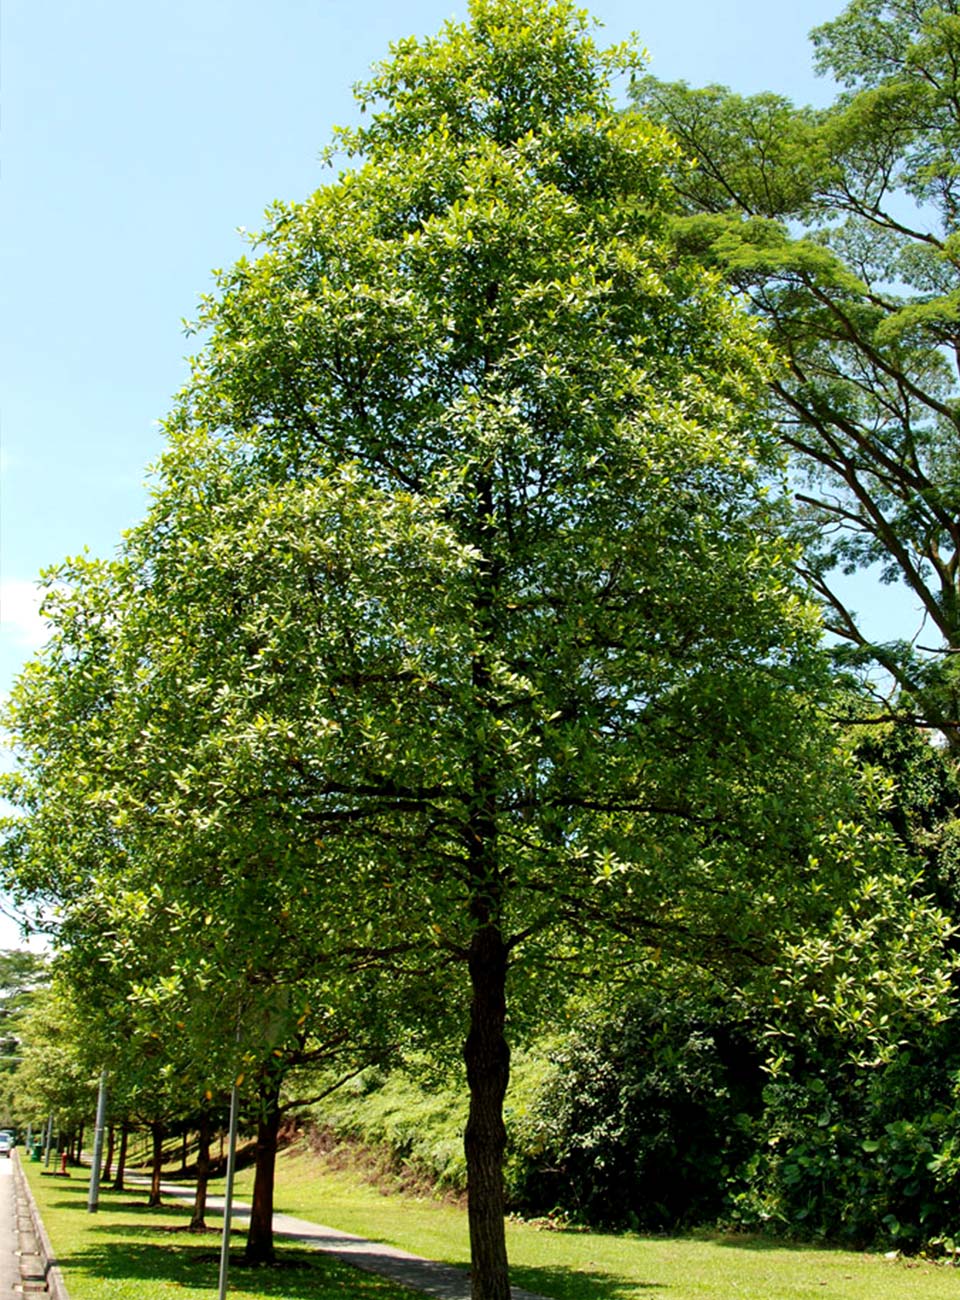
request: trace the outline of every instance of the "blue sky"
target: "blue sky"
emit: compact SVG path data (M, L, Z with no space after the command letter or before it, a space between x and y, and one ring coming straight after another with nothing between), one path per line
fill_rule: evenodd
M403 5L364 0L177 0L148 5L121 0L4 0L0 37L0 106L3 124L0 259L2 394L0 410L0 694L6 691L23 660L39 644L40 628L32 610L32 584L40 568L85 548L104 556L145 509L145 471L162 446L158 424L187 373L181 320L192 316L199 295L211 288L210 268L231 264L245 249L236 227L256 229L271 200L301 198L330 177L317 160L334 124L354 120L351 87L398 36L434 33L446 19L466 17L466 0L410 0ZM673 0L672 4L599 0L590 8L611 43L636 31L660 77L722 82L746 93L772 88L806 102L827 102L831 89L811 74L807 31L840 11L843 0L807 0L783 7L766 0Z

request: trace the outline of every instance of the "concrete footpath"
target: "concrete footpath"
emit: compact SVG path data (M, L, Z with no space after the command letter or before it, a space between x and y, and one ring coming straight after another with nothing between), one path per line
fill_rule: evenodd
M326 1253L365 1271L374 1273L439 1300L470 1300L469 1276L459 1268L429 1260L394 1247L291 1216L279 1213L274 1215L273 1226L277 1236ZM193 1202L193 1187L164 1182L162 1188L164 1195ZM232 1222L243 1221L249 1217L249 1206L233 1201ZM512 1291L513 1300L547 1300L542 1296L514 1287ZM222 1214L224 1202L222 1197L209 1197L207 1209ZM147 1183L147 1179L134 1175L126 1178L129 1185Z

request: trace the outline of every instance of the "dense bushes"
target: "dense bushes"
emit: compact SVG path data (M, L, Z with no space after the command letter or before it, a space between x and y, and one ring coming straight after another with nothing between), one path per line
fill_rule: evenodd
M960 1240L960 1039L954 1022L929 1031L923 1041L903 1045L890 1062L872 1067L852 1066L836 1040L809 1040L787 1065L768 1072L762 1028L718 1005L692 1007L690 1001L660 1007L642 1003L517 1058L509 1101L510 1140L508 1180L511 1209L530 1215L558 1214L596 1226L664 1230L718 1222L794 1236L907 1249L953 1249ZM414 1179L457 1194L466 1185L461 1136L465 1117L459 1096L438 1082L426 1087L411 1074L370 1072L322 1106L315 1119L342 1136L379 1149Z
M818 1055L777 1074L767 1085L754 1153L742 1168L730 1195L734 1217L747 1226L769 1225L780 1231L867 1244L883 1242L910 1250L940 1245L952 1251L954 1235L960 1235L960 1051L955 1022L931 1031L921 1043L904 1044L891 1062L869 1069L853 1069L824 1043Z
M552 1052L552 1067L517 1137L526 1158L514 1182L514 1194L521 1205L539 1211L558 1208L594 1224L659 1229L713 1220L723 1212L728 1180L749 1155L749 1142L761 1103L762 1059L741 1026L708 1007L689 1019L639 1004L626 1015L608 1020L592 1033L576 1033Z

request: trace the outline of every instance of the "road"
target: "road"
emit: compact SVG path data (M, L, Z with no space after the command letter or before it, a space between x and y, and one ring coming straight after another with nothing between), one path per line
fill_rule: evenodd
M19 1285L21 1279L17 1254L18 1244L16 1225L16 1211L12 1162L9 1157L5 1158L0 1157L0 1297L7 1297L12 1295L14 1287Z

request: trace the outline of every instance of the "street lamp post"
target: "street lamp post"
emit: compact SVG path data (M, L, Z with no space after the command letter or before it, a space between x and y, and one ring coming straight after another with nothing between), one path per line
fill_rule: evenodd
M107 1071L105 1067L101 1072L98 1096L95 1131L88 1201L88 1213L98 1212L100 1175L103 1145L106 1109L106 1091Z
M218 1300L225 1300L226 1295L229 1263L229 1248L231 1228L233 1192L237 1133L238 1098L238 1085L235 1078L231 1092L228 1151L224 1202L219 1281Z

